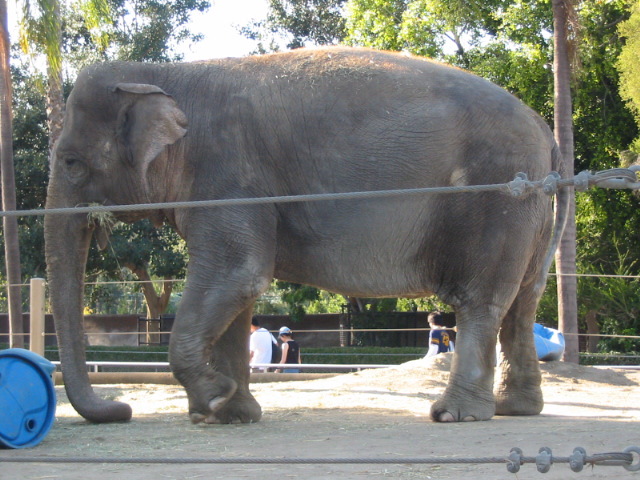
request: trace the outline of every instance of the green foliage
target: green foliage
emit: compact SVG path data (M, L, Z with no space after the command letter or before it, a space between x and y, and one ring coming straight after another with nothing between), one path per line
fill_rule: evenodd
M640 347L636 339L635 345L635 349L633 348L625 351L631 352L631 354L620 354L615 352L607 353L598 353L594 354L590 353L581 353L579 361L581 365L632 365L637 366L640 360Z
M640 279L636 278L640 273L640 254L637 249L629 246L634 243L639 219L637 198L629 192L598 189L576 194L577 215L576 219L578 248L577 263L578 272L594 276L579 276L577 281L579 318L586 318L587 312L596 311L601 333L605 334L636 335L640 332ZM538 321L552 327L557 316L557 302L556 279L552 274L549 280L538 310ZM638 340L602 338L598 344L601 352L631 352L639 350ZM582 330L586 332L586 325L582 325Z
M423 325L418 325L416 315L411 312L397 312L392 309L385 311L377 311L354 312L349 315L351 326L355 329L364 329L370 331L358 332L353 332L351 342L352 345L363 346L372 346L399 347L403 345L412 344L416 339L415 335L421 335L410 332L399 332L385 331L388 329L409 329L428 326L425 321Z
M12 67L13 95L13 154L15 169L16 197L17 209L27 209L44 208L48 178L48 135L46 123L45 102L41 87L45 80L41 75L29 75L22 69ZM43 277L45 272L43 229L43 218L35 216L18 218L21 265L23 278ZM5 263L4 258L5 251L3 246L0 250L1 270L4 276ZM27 308L28 296L22 296ZM2 244L5 236L1 236Z
M399 51L405 47L404 42L401 36L403 15L407 7L407 3L403 0L349 0L346 6L347 20L347 35L345 42L350 45L359 46L366 46L379 49Z
M427 347L376 347L372 346L364 347L331 347L315 348L301 347L302 363L329 364L345 365L352 364L373 364L396 365L421 358L426 354Z
M640 280L638 276L638 260L632 260L629 250L622 251L620 243L616 241L614 245L616 249L618 257L616 264L608 267L606 272L600 267L593 267L595 275L617 275L613 277L605 276L580 278L579 285L579 295L582 311L597 311L600 327L600 333L608 335L637 335L640 330ZM637 340L604 337L599 341L599 349L604 352L616 351L621 352L640 351Z
M97 46L100 51L104 51L109 45L109 36L102 27L113 22L112 11L108 0L93 0L81 2L76 5L76 9L80 12L93 43Z
M479 49L491 42L505 31L504 21L520 18L512 12L514 2L502 0L480 1L455 0L451 1L431 0L395 0L390 2L382 0L349 0L346 7L347 21L347 31L346 44L391 50L403 50L419 55L444 59L454 64L468 68L470 64L467 56L472 50Z
M193 12L203 12L211 6L209 0L142 0L138 1L122 0L102 0L107 2L112 21L107 24L95 21L95 16L88 16L84 9L75 7L68 10L63 31L65 58L78 67L99 61L114 60L168 62L182 60L182 55L175 52L175 48L178 44L198 41L202 38L202 34L190 32L187 27Z
M85 313L90 314L139 314L144 317L145 308L143 295L139 291L137 284L133 283L123 284L106 282L87 285L85 296ZM99 280L102 279L106 280L106 277L98 277Z
M352 311L363 314L372 313L412 312L420 310L427 311L451 311L450 307L443 303L435 296L417 299L393 298L362 298L348 297L318 289L314 287L275 280L265 296L256 303L255 312L265 314L289 314L294 322L302 320L305 314L341 313L345 311L345 307L349 304ZM278 303L274 299L279 296L283 308L279 308ZM383 328L385 320L380 322L379 328Z
M630 1L630 5L631 14L628 19L620 24L619 28L619 32L621 36L625 37L625 43L619 56L617 65L620 71L620 77L621 91L622 95L634 112L639 123L640 121L640 0Z
M186 27L193 11L202 12L209 8L210 4L207 0L158 0L143 2L130 2L123 0L113 0L112 7L116 13L117 22L111 36L113 42L120 47L118 58L124 60L147 61L171 61L180 60L182 56L171 53L171 44L186 41L197 41L201 36L190 32Z
M618 167L619 153L627 148L638 134L638 127L621 97L619 75L616 65L623 45L616 28L619 21L628 17L626 0L618 0L606 2L592 0L584 3L581 13L581 22L583 26L581 33L580 54L581 66L574 91L574 111L576 170L590 169L597 170Z
M129 362L137 362L141 361L152 362L164 362L168 361L168 346L141 346L133 347L111 346L89 346L86 351L88 361L106 361ZM59 353L57 348L53 347L47 347L45 357L51 361L59 361ZM132 369L127 368L128 372Z
M185 274L187 260L186 246L173 229L166 225L156 229L148 219L131 224L120 223L114 227L108 248L101 252L95 252L98 257L96 270L100 264L104 270L116 273L123 267L128 267L131 271L146 270L152 276L162 278L182 278Z
M186 245L167 224L160 228L154 228L147 219L131 224L119 223L114 227L106 250L100 251L92 244L87 265L87 273L93 282L113 280L130 281L152 279L167 279L184 278L187 261ZM140 313L144 310L139 282L122 285L109 284L88 289L87 304L93 313Z
M20 18L20 27L19 31L20 45L24 53L31 54L34 50L43 52L47 59L47 63L55 76L62 70L62 62L60 38L61 24L58 0L38 0L34 2L27 0L22 1L22 14Z
M269 0L269 10L266 18L241 29L244 36L259 42L257 50L261 53L279 50L280 39L286 39L286 49L293 49L313 45L330 45L339 43L345 36L345 20L341 13L342 7L346 0Z
M399 348L383 347L328 347L318 348L302 347L302 357L303 363L348 364L386 364L393 365L423 357L426 352L426 348L414 347L403 347ZM89 346L87 350L87 361L112 361L131 362L138 361L159 362L168 361L168 346L160 346L117 347L113 346L103 347L99 346ZM59 360L58 348L47 348L45 357L53 362ZM4 346L0 345L0 350Z
M281 281L277 281L276 285L280 291L281 299L288 307L288 313L291 317L292 322L297 322L302 320L306 312L305 307L309 305L312 302L318 301L320 297L320 291L314 287Z

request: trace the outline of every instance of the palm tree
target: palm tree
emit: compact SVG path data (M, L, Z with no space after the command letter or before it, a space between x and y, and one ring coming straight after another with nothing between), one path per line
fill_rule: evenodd
M61 52L61 15L60 2L56 0L36 0L39 17L32 14L32 5L29 0L25 0L23 5L22 32L24 36L20 39L23 47L28 47L30 43L39 46L46 54L48 79L47 100L47 115L49 130L49 145L50 151L61 133L64 111L64 102L62 85ZM10 46L8 28L6 0L0 0L0 35L2 83L0 87L0 125L1 129L0 162L2 190L2 206L5 211L16 209L15 186L12 144L11 82L9 56ZM11 346L24 347L22 320L21 277L17 217L3 217L8 292L11 339ZM107 0L88 0L84 9L90 24L94 25L109 18Z
M44 52L46 61L48 82L47 87L47 121L49 129L49 149L51 150L61 131L64 112L64 102L62 85L61 52L62 35L61 26L61 13L59 0L36 0L35 5L29 0L24 0L20 32L20 43L26 54L34 47Z
M9 57L10 49L6 0L0 0L0 57L2 78L0 85L0 165L2 192L2 207L4 211L16 210L15 181L13 159L12 126L12 93ZM17 217L3 217L3 229L5 245L6 270L7 274L10 328L10 346L15 347L23 347L24 343L22 317L21 280L20 257L18 236Z
M554 28L554 136L562 154L565 172L572 176L574 169L574 144L572 114L571 83L571 69L569 35L571 19L575 18L574 0L552 0ZM558 274L558 297L559 329L567 335L563 361L578 363L579 350L578 345L577 298L576 253L575 197L572 189L570 197L570 205L567 223L559 248L556 253L556 270Z
M45 53L48 80L47 91L47 119L49 130L49 149L51 150L62 130L64 111L61 44L62 46L61 5L60 0L36 0L35 5L29 0L23 0L23 13L21 21L21 35L20 42L26 54L34 46ZM86 24L89 29L111 21L110 17L108 0L85 0L80 7ZM96 44L104 47L104 39L100 37L95 37Z

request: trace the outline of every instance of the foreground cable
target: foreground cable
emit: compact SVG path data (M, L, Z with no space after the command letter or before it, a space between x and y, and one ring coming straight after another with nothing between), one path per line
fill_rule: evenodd
M513 448L507 457L463 458L442 457L438 458L293 458L246 458L242 457L228 458L118 458L84 457L44 457L6 456L0 455L0 463L44 463L61 464L65 463L104 464L239 464L253 465L258 464L385 464L488 464L492 463L507 464L508 471L516 474L524 463L535 463L539 472L546 473L554 463L569 463L571 470L578 472L582 470L585 465L614 466L621 466L627 470L635 472L640 470L640 447L632 446L627 448L622 452L587 455L585 450L580 447L575 448L573 454L568 457L554 457L550 448L542 447L536 457L524 457L521 449Z

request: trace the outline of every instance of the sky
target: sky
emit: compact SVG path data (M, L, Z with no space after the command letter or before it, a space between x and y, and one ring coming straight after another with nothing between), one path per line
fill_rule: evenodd
M256 48L254 42L242 36L237 32L238 28L246 25L254 19L259 20L266 16L267 8L267 0L211 0L212 7L205 13L192 14L191 31L204 34L205 39L195 44L189 49L180 49L185 55L185 60L190 61L246 55Z

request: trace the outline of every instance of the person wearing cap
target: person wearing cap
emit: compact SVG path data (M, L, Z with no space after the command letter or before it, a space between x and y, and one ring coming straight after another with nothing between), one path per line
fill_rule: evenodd
M254 367L255 364L269 364L272 360L272 342L277 345L277 341L268 330L260 326L260 324L256 317L254 316L251 323L251 333L249 341L250 359L250 365L254 373L267 372L267 367Z
M300 364L301 360L299 344L294 340L292 338L292 332L288 327L284 326L279 329L279 337L282 342L282 348L281 364ZM299 368L283 368L280 372L287 373L299 373Z
M440 353L450 352L454 352L454 343L443 323L442 314L439 312L431 312L428 317L428 321L431 329L429 336L429 349L424 358L428 358L436 355Z

